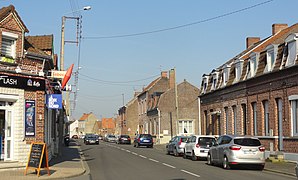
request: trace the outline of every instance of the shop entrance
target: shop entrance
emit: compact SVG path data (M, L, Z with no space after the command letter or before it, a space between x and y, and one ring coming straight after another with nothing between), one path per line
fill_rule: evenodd
M4 161L8 160L12 160L13 156L12 151L13 153L13 142L12 123L12 111L7 109L0 109L0 129L1 145L1 149L0 147L1 153L1 161L4 160Z

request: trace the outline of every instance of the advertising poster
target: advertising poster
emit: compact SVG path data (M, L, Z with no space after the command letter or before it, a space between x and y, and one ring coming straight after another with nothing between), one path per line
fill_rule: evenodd
M25 100L25 136L35 136L35 101L31 100Z

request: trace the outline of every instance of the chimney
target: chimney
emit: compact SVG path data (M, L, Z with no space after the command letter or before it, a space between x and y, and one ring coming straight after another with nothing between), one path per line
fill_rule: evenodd
M252 45L260 41L260 37L247 37L246 40L246 48L248 48Z
M171 89L175 87L176 76L175 73L175 69L171 69L169 72L169 88Z
M167 78L167 71L162 71L161 74L162 79L163 78Z
M273 24L272 27L272 35L274 35L279 32L282 31L282 30L287 28L289 26L286 24Z

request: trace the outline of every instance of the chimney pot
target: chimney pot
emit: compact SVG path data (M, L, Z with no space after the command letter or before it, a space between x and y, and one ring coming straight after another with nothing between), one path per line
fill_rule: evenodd
M161 74L162 79L163 78L167 78L167 71L162 71Z

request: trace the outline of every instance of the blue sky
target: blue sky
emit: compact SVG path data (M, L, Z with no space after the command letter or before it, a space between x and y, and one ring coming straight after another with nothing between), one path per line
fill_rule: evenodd
M131 99L135 91L141 91L142 87L147 85L164 71L176 68L177 82L181 82L185 79L197 87L201 84L201 78L204 73L209 73L215 68L221 65L245 49L245 37L258 37L262 39L271 35L271 26L275 23L285 23L290 26L298 22L297 12L298 0L275 0L271 1L261 0L210 0L206 1L192 0L185 1L171 0L153 0L149 1L133 0L124 1L104 0L0 0L1 6L14 5L22 20L30 31L27 35L54 35L55 53L60 55L61 21L61 16L77 16L78 10L88 5L93 8L89 11L79 11L82 16L82 39L80 55L80 65L79 88L75 110L72 115L78 119L83 113L93 112L97 117L113 117L123 104L123 93L125 105ZM78 47L73 44L65 44L65 69L74 63L77 70L78 64ZM76 31L76 25L74 21L66 20L66 40L74 40ZM135 36L112 38L110 37L149 32L191 24L192 25L165 31ZM262 5L235 13L234 12L263 2L267 2Z

